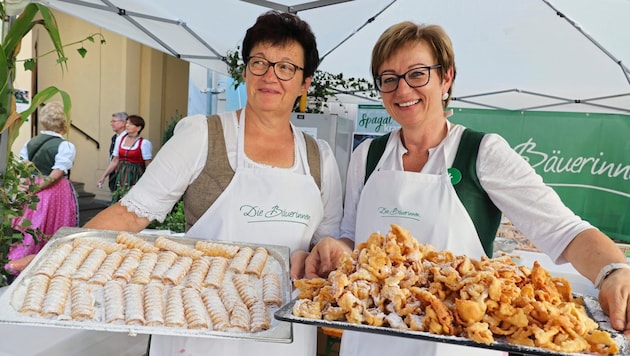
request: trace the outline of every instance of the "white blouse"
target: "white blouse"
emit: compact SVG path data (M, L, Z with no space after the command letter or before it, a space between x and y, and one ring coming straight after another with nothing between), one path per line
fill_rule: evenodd
M126 138L126 132L117 136L112 154L113 157L119 157L119 151L121 144L123 148L128 150L135 149L138 147L140 140L136 140L131 146L125 146L123 143L124 138ZM152 150L152 143L147 139L143 137L142 141L141 152L144 161L153 159Z
M208 135L207 118L203 115L194 115L182 119L177 123L174 134L160 150L139 181L121 200L121 204L140 217L162 221L192 182L196 179L206 164L208 145ZM324 219L315 232L313 243L324 237L329 236L338 237L340 220L342 215L342 192L339 171L332 149L326 141L317 140L321 158L321 196L324 209ZM235 112L220 114L229 161L232 168L236 168L237 136L237 127L238 121ZM298 155L294 167L286 168L300 174L306 174ZM249 167L260 167L260 165L246 158L245 164ZM299 134L297 145L305 147L305 139ZM284 168L268 168L272 169L286 169Z
M480 183L493 202L516 227L542 251L549 255L557 264L567 262L561 255L566 247L578 233L593 227L588 222L584 221L567 208L553 189L544 184L543 180L527 162L511 148L504 138L496 134L486 134L480 145L476 169ZM340 235L354 240L357 206L363 189L368 148L372 139L361 142L352 155L348 170L343 218ZM437 174L445 172L453 163L464 127L460 125L449 124L448 136L437 146L429 150L429 160L420 173ZM403 170L402 155L407 152L400 139L400 128L392 133L387 145L395 145L394 152L382 165L383 170ZM446 160L437 159L439 151L445 151Z
M57 169L62 170L66 175L72 167L76 154L76 149L74 145L70 142L66 140L61 134L51 131L45 130L40 132L40 134L44 134L59 137L65 140L59 144L57 153L55 156L55 161L51 169ZM28 155L27 142L20 151L19 155L23 160L28 160Z

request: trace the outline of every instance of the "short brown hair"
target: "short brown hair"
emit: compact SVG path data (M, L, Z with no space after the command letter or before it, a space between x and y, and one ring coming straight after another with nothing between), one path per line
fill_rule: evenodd
M127 120L131 122L132 124L140 127L139 133L143 130L145 126L145 122L143 118L137 115L129 115L127 118Z
M435 25L417 24L409 21L405 21L391 26L380 36L373 48L371 63L371 72L374 79L379 75L378 70L383 63L398 51L410 44L420 42L426 42L432 50L437 62L441 66L437 71L442 79L450 67L453 67L453 76L451 86L449 89L449 98L443 102L444 108L447 107L451 97L453 84L455 77L456 71L453 46L450 38L442 27Z

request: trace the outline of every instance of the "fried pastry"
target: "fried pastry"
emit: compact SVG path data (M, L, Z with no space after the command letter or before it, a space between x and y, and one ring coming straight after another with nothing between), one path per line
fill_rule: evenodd
M64 243L57 246L51 251L50 255L45 264L41 263L38 268L34 273L35 275L42 274L52 278L57 269L62 265L69 253L73 250L73 246L66 243Z
M210 267L209 257L204 257L199 259L194 260L191 267L189 272L186 277L184 283L184 287L193 288L200 292L204 286L204 281Z
M236 300L233 306L232 311L230 314L230 329L244 332L248 332L250 328L251 320L250 312L246 305L240 300Z
M268 252L266 248L262 247L257 247L250 261L245 269L245 273L253 274L260 278L265 267L267 260L268 256Z
M253 285L250 281L249 276L244 274L235 274L232 279L236 288L241 299L247 306L249 309L259 299L256 290Z
M25 297L20 312L29 315L40 314L42 310L42 306L51 278L44 274L36 274L30 278Z
M182 287L172 287L167 292L166 309L164 325L172 327L180 327L184 326L185 322L184 313L184 306L182 296Z
M150 326L159 326L163 325L164 321L163 312L163 286L159 284L150 284L145 286L144 295L144 303L145 325Z
M278 275L274 273L267 273L262 277L263 287L263 302L268 305L274 305L281 306L282 302L282 296L280 286L280 279Z
M70 292L71 282L69 278L63 276L59 276L51 279L42 308L42 314L47 317L54 316L58 316L64 313L66 305L66 301Z
M173 265L164 274L163 283L165 284L169 283L173 285L177 285L183 280L185 276L191 268L193 259L187 256L179 256Z
M201 294L202 299L212 322L212 329L219 331L223 331L227 330L230 326L230 318L229 314L220 298L219 294L217 289L211 287L203 290Z
M241 248L240 248L236 255L232 259L229 264L228 269L240 274L244 273L247 266L255 251L251 248L246 246Z
M249 308L251 318L250 321L250 332L257 332L269 329L270 325L270 319L268 310L266 305L261 301L255 301Z
M107 253L103 250L99 248L94 248L85 260L77 270L72 276L73 279L78 280L86 281L92 277L96 272L107 257Z
M137 284L148 284L151 279L151 274L157 262L158 254L153 252L147 252L143 253L138 266L132 276L130 283Z
M224 257L230 259L234 257L239 250L239 246L220 243L215 242L207 240L196 241L195 248L203 252L206 256L215 257Z
M231 278L226 278L223 282L219 291L219 294L223 303L228 311L231 313L237 301L241 301L242 302L238 292Z
M160 251L158 254L158 258L155 266L151 274L151 279L156 279L161 281L164 279L164 275L171 267L175 262L177 258L177 254L171 251Z
M110 280L105 283L103 288L104 308L105 322L109 323L124 322L125 316L123 289L123 285L121 282L114 280Z
M220 288L222 284L227 268L229 262L227 258L221 257L212 257L209 270L204 281L204 286L212 286L216 288Z
M95 311L94 306L94 298L90 286L84 281L77 281L72 283L70 295L71 301L71 318L74 320L90 320L94 318Z
M209 320L208 311L205 306L199 293L195 289L189 288L184 288L182 291L182 296L184 307L184 312L188 329L207 329L209 326Z
M126 245L128 249L138 249L144 252L152 252L156 253L160 249L153 244L143 239L128 232L120 232L116 238L116 242L122 244Z
M126 284L123 288L123 293L125 313L125 324L130 325L144 325L145 321L144 312L144 286L137 284Z
M155 241L155 246L163 250L167 250L175 252L179 256L184 256L192 258L197 259L203 256L203 252L194 248L185 245L179 242L174 241L170 239L160 236Z
M124 258L124 254L121 249L120 251L115 251L108 255L103 262L99 268L94 274L87 282L91 284L103 285L110 280L111 280L114 273L118 268L122 262Z
M93 247L86 245L79 245L70 252L64 260L60 267L54 272L54 277L63 277L70 278L77 270L93 249Z
M76 247L82 244L88 245L102 250L109 254L115 251L119 251L125 249L126 245L118 243L105 240L101 238L95 237L87 237L85 238L77 238L73 240L73 246Z
M112 276L113 279L118 279L125 282L125 283L129 282L132 276L136 270L139 265L143 253L140 249L134 248L135 249L128 250L122 262Z

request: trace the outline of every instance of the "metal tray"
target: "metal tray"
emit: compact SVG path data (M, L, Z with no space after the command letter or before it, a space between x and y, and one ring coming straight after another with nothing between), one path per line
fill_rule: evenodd
M77 329L101 331L122 332L132 335L141 334L152 334L209 338L250 339L258 341L284 343L291 343L293 339L291 324L277 320L273 316L278 307L269 307L270 315L270 328L256 333L214 331L210 329L189 329L176 327L154 326L141 326L118 324L109 324L103 321L103 307L96 302L96 320L84 321L75 321L70 319L68 312L70 308L66 306L66 313L58 317L48 318L37 316L27 316L18 311L22 304L32 273L41 265L46 263L51 251L60 244L72 243L74 239L90 237L97 237L111 241L115 241L118 232L112 231L65 227L60 229L27 267L0 297L0 323ZM289 275L289 248L282 246L215 241L239 246L264 247L270 252L266 267L280 274L283 304L289 302L291 298L291 285ZM193 247L197 239L170 236L164 236ZM160 235L142 234L134 234L149 241L154 241ZM96 294L103 292L96 290Z
M575 353L568 354L552 351L547 349L510 344L503 338L495 337L495 342L488 345L476 342L470 339L463 337L443 335L439 335L427 332L394 329L387 327L380 327L337 321L318 320L294 316L292 312L293 307L298 299L293 299L290 303L286 304L276 311L274 315L276 319L284 321L318 326L363 332L411 338L444 343L503 351L525 355L540 355L544 356L555 355L561 356L568 355L586 355ZM619 332L611 328L608 317L603 312L599 303L596 298L589 296L582 296L584 299L585 308L589 316L599 324L601 330L610 331L612 338L618 343L620 351L617 355L630 355L630 343L623 333Z

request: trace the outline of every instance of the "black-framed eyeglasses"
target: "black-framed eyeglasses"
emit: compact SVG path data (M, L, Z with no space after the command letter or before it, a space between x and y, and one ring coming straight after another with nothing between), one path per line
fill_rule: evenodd
M286 81L291 80L295 75L298 69L304 71L304 68L289 62L283 61L276 62L272 62L264 58L255 56L249 58L247 62L247 66L249 70L252 74L257 76L261 76L265 75L270 67L273 67L275 75L279 80Z
M387 73L379 75L374 78L376 88L383 93L389 93L394 91L398 88L401 77L405 80L409 87L416 88L427 85L430 79L431 69L441 68L440 64L429 66L422 66L413 68L403 74Z

